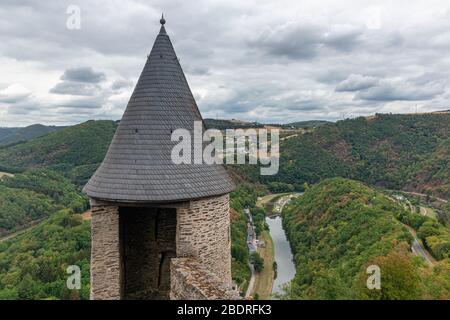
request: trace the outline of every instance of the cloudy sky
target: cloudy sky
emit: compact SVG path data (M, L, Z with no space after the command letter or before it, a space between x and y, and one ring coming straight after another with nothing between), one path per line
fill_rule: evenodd
M139 0L53 1L1 0L0 8L0 126L20 126L36 123L63 125L77 123L92 119L120 119L158 31L161 12L165 13L166 27L196 99L204 117L236 118L264 122L288 122L313 119L334 120L379 112L406 113L449 109L450 88L450 5L448 1L401 1L311 1L223 0L217 1Z

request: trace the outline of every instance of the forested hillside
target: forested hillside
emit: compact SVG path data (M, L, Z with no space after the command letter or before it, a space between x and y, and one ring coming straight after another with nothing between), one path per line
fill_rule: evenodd
M0 243L0 299L89 299L89 271L90 249L90 225L88 221L83 221L80 215L76 215L70 210L65 209L55 212L48 220L28 231L12 239ZM68 290L66 284L67 275L66 268L70 265L80 266L82 283L81 290Z
M260 123L255 122L251 122L237 121L229 120L215 119L207 118L203 120L205 124L208 129L216 129L221 130L230 129L234 129L241 128L239 129L256 128L260 128L264 127L264 125Z
M359 182L341 178L334 178L325 180L308 189L303 196L296 199L283 211L283 221L294 253L297 272L289 292L289 298L316 299L350 299L359 298L392 299L450 298L450 281L448 277L450 268L448 258L444 258L431 269L408 251L412 237L402 222L412 222L416 216L407 211L383 194ZM382 290L376 293L365 289L365 267L378 261L383 267ZM391 273L396 272L401 275L395 279Z
M81 216L72 209L57 210L59 206L55 205L48 209L47 213L52 215L45 222L14 238L0 243L0 299L89 299L90 231L90 222L82 220ZM248 283L251 274L248 266L248 251L246 241L246 218L243 211L243 207L252 207L256 204L257 195L254 188L248 185L242 185L231 194L230 203L232 210L231 224L232 256L232 278L244 291ZM80 291L71 291L67 289L65 282L67 278L66 268L70 265L76 265L80 267L82 275L82 286ZM53 193L52 188L47 188L47 193L56 198L64 199L67 193L61 194ZM49 200L42 195L45 202ZM36 194L34 201L38 199Z
M450 113L443 114L391 115L379 114L370 118L359 118L323 125L311 132L281 142L280 151L280 172L274 176L259 176L257 168L249 166L236 169L244 175L248 175L254 179L268 184L276 182L290 185L293 189L302 190L304 182L315 183L325 178L340 176L360 180L375 185L395 189L406 189L424 193L429 193L446 198L450 197L450 145L449 141L450 127Z
M29 170L11 177L6 176L0 179L0 237L20 229L38 220L48 217L59 210L67 208L75 212L81 212L87 209L88 205L88 200L86 196L82 194L75 185L61 175L53 171L46 169L37 169L33 170Z
M35 124L26 127L20 128L0 128L0 145L8 145L25 141L42 136L55 131L62 129L64 127L51 126L47 126L39 124Z
M60 172L77 184L82 185L86 182L96 169L103 159L116 129L118 123L111 121L90 121L63 129L35 139L9 147L0 148L0 171L13 172L20 172L29 168L40 168L45 167Z
M302 190L304 183L315 183L325 178L337 176L352 178L388 188L413 190L424 193L431 193L446 198L450 196L450 141L450 114L389 115L379 114L370 118L359 118L323 124L311 132L281 141L280 172L274 176L259 176L259 169L254 166L238 166L234 169L242 178L274 185L278 192L287 188ZM79 185L83 185L95 170L103 158L117 126L115 121L89 121L11 147L0 148L0 171L17 172L27 168L46 167L60 172ZM222 122L211 119L209 125Z
M285 128L305 128L303 129L311 128L315 128L321 126L325 124L330 123L329 121L319 120L312 120L308 121L302 121L285 124L282 126Z
M430 218L408 212L377 191L358 182L342 179L322 180L338 176L360 180L372 185L430 193L449 198L449 132L450 114L431 115L382 115L324 124L306 133L284 140L281 146L281 164L279 175L260 177L258 166L234 166L232 172L242 186L233 193L231 199L233 278L244 289L250 275L247 263L248 255L246 243L246 219L242 208L254 206L260 188L245 182L262 182L272 191L277 192L308 189L304 196L295 201L285 212L285 222L296 257L298 272L292 287L291 298L351 298L356 297L391 298L403 295L405 291L374 297L362 287L360 279L365 264L375 261L393 268L406 268L413 283L408 287L414 298L446 298L450 290L448 276L450 272L446 258L450 249L450 235L448 229ZM0 175L0 237L28 226L37 221L45 221L11 240L0 242L0 298L87 298L89 277L89 223L81 220L77 214L87 208L88 201L80 190L101 162L117 127L117 121L88 121L35 139L0 148L0 171L14 173L13 177ZM404 225L410 225L439 262L433 270L412 257L402 244L412 240ZM66 264L83 265L83 288L78 296L72 296L64 287ZM445 209L450 217L450 204Z

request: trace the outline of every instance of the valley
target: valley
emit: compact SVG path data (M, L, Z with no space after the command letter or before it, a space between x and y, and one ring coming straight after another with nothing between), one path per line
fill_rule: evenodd
M322 122L306 129L293 136L291 125L283 132L287 138L281 141L280 172L274 176L259 176L259 166L226 166L239 185L230 198L231 215L232 269L233 280L241 292L246 292L251 274L248 265L250 254L247 247L247 219L243 209L249 208L260 240L266 246L259 248L264 267L255 280L254 291L259 299L271 297L272 290L281 299L394 299L399 297L417 299L446 299L450 298L449 261L450 243L449 166L450 154L449 133L450 113L410 115L379 115L369 118L348 119L334 123ZM104 157L117 125L115 121L89 121L8 146L0 147L0 284L0 299L87 299L89 290L90 227L87 198L80 190ZM362 287L365 265L376 262L391 270L403 269L412 282L402 278L397 292L370 293ZM64 265L75 264L82 266L82 290L75 294L64 289ZM286 290L278 290L280 282L294 278ZM240 126L238 122L220 122L221 130L229 125ZM289 263L289 251L293 257L293 265ZM429 257L424 260L414 254ZM278 263L274 272L274 260Z

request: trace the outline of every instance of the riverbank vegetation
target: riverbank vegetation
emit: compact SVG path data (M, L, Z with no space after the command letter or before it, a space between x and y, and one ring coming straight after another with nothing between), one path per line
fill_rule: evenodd
M255 275L254 289L253 292L258 295L260 299L270 299L271 297L272 289L276 271L276 263L274 260L274 246L269 230L264 230L259 237L259 241L263 242L263 245L258 247L258 252L263 260L264 261L264 265L261 271Z
M245 184L241 184L236 190L232 192L230 197L231 217L231 235L232 275L233 281L239 286L242 292L246 291L251 275L248 263L249 263L249 251L247 245L247 218L244 212L244 208L254 208L258 197L257 191L251 185Z
M379 298L386 299L409 298L413 299L430 297L441 298L450 298L450 280L445 272L448 268L448 257L444 258L437 266L430 268L408 251L412 237L404 226L397 218L411 215L405 209L381 193L359 182L341 178L326 179L308 189L302 197L293 200L283 211L283 222L294 254L297 273L290 287L288 295L290 299L332 299ZM361 289L361 277L367 277L364 267L374 261L386 265L384 269L384 285L379 294L369 294ZM402 267L408 267L405 272L406 276L398 278L390 284L389 279ZM444 285L438 287L433 286L431 279ZM389 285L395 286L395 290L388 290ZM402 258L397 261L393 256ZM414 278L407 273L414 273Z

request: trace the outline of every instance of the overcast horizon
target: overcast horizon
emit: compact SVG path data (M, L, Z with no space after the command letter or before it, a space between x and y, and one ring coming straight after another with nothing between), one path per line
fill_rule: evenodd
M270 123L284 123L308 120L335 120L378 113L409 113L448 110L450 61L448 54L450 47L450 4L445 1L349 1L198 1L194 4L184 1L160 0L150 1L56 1L4 0L0 5L0 127L24 126L36 123L48 125L70 125L93 119L120 119L160 27L159 19L164 11L167 30L193 93L204 118L237 119ZM71 4L80 9L80 29L67 28L73 12L66 13Z

